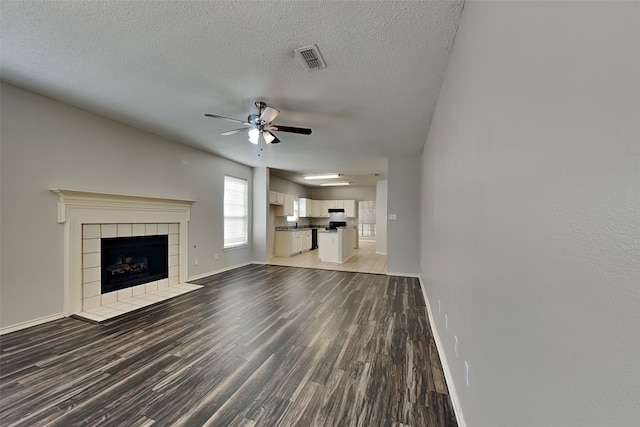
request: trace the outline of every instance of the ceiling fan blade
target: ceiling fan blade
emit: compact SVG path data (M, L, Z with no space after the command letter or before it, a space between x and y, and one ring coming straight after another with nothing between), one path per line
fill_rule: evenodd
M307 128L303 128L295 127L280 125L271 125L270 128L272 130L299 134L310 135L312 132L312 130Z
M246 128L241 128L227 131L220 134L226 136L235 134L248 131L253 128L250 127L244 127Z
M265 138L265 141L268 141L269 137L274 138L269 142L267 143L272 144L276 144L282 142L271 132L267 131L263 131L263 134Z
M274 108L268 106L266 107L265 107L260 116L260 120L266 122L264 123L269 123L275 119L278 115L280 111Z
M203 114L207 117L222 119L239 123L246 125L247 125L251 124L247 122L242 120L226 117L212 114Z

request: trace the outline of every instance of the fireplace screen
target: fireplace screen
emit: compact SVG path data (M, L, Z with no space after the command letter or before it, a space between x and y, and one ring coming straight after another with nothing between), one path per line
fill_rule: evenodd
M102 277L101 288L102 294L168 277L168 235L156 235L154 236L124 237L118 238L101 238L101 269Z

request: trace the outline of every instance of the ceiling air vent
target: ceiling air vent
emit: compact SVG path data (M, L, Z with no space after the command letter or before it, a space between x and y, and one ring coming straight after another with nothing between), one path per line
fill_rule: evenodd
M310 71L319 69L326 68L326 65L323 59L317 46L315 45L305 47L301 48L295 50L296 55L300 60L306 70Z

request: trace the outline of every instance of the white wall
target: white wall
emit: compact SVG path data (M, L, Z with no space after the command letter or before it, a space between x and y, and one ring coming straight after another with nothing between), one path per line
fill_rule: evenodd
M75 189L98 192L194 200L189 227L189 277L195 276L251 261L251 247L223 252L223 178L225 173L251 180L251 168L219 158L3 83L1 97L2 122L1 129L1 251L2 267L0 277L1 304L0 325L6 327L60 313L63 309L63 225L57 223L57 196L49 192L51 188ZM193 266L195 258L199 258L199 266ZM214 253L219 253L219 260L214 260Z
M410 157L392 157L388 159L389 172L387 202L387 217L392 214L397 216L395 220L387 219L387 270L389 274L408 275L417 275L419 271L420 247L420 202L421 180L421 156L417 155Z
M640 417L640 214L640 2L467 2L464 11L423 155L422 236L421 274L468 426L636 426ZM465 385L464 360L469 364L470 386ZM454 335L459 338L458 357L454 352Z

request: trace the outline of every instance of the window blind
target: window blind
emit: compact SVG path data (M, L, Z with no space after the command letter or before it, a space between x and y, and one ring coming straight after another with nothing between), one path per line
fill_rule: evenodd
M248 184L247 180L228 176L224 176L224 248L229 248L248 244Z

